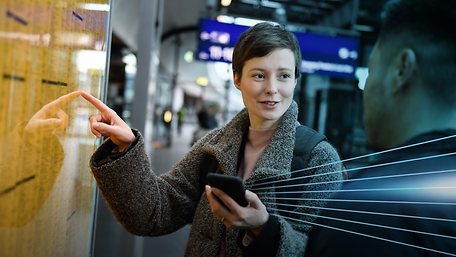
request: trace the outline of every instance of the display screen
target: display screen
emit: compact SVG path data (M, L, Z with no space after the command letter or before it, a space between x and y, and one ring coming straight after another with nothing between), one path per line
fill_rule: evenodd
M97 145L97 138L90 132L89 117L99 113L97 109L79 96L77 91L82 90L101 99L101 92L106 91L108 45L109 41L108 11L110 7L108 0L87 1L83 0L55 1L23 0L0 0L0 106L0 257L30 256L37 257L78 256L89 256L91 251L95 197L94 192L96 185L89 167L89 160ZM94 10L95 6L106 11Z
M297 32L293 32L298 40L301 49L302 59L301 73L316 74L339 77L353 78L357 64L360 41L358 37L336 36L322 34ZM233 49L240 35L249 27L235 24L223 23L213 20L204 18L200 20L199 39L198 59L205 61L212 61L231 62Z

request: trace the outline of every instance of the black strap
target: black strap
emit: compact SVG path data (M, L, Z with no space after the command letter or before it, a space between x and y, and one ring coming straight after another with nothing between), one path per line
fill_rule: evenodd
M311 152L316 145L322 141L328 139L324 135L304 125L300 125L296 130L294 151L293 152L293 158L291 166L291 171L303 169L307 167Z
M287 193L294 191L303 191L303 186L293 186L299 184L306 184L306 179L299 177L304 177L310 171L306 170L311 153L315 146L323 140L327 140L324 135L310 128L300 124L296 131L295 141L295 145L293 153L293 157L291 165L291 178L301 178L288 181L285 181L277 183L276 186L280 186L275 190L279 193L278 197L287 199L290 198L295 198L299 195ZM282 205L278 208L291 211L295 208L287 205L292 205L296 203L296 201L288 200L279 200L278 198L277 203L287 204L286 205ZM299 171L300 172L294 172L292 171ZM280 213L283 214L288 214L286 213Z

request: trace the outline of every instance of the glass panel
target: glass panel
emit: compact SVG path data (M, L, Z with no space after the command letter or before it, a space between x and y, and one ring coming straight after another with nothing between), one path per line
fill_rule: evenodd
M95 185L88 165L90 157L96 147L96 139L89 129L89 116L96 114L97 110L72 91L84 90L99 98L104 89L107 56L109 0L73 0L63 1L41 0L0 0L0 256L85 256L90 252L92 196Z

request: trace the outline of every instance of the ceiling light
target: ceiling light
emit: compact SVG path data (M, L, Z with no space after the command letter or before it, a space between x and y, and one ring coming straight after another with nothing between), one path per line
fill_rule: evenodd
M231 4L231 0L221 0L221 5L226 7L230 5Z
M204 87L208 85L208 81L209 82L207 77L198 77L196 83L197 81L197 84Z
M98 4L90 3L88 4L81 4L77 5L78 7L79 8L89 10L100 11L104 11L108 12L110 9L110 5L106 4Z
M165 122L166 123L170 123L172 119L172 115L173 116L171 111L170 110L166 110L168 111L165 111L163 118Z
M234 17L230 16L222 15L218 15L217 17L217 21L223 23L227 23L232 24L234 21L235 20Z
M191 63L193 60L193 51L187 51L184 55L184 59L187 63Z
M131 53L127 54L122 57L122 60L124 63L136 66L137 62L137 59L135 55Z
M240 18L235 18L234 24L246 26L253 26L258 23L263 22L264 22L264 20L260 20L247 18L242 18L238 17ZM276 24L278 23L272 22L270 23L274 23Z

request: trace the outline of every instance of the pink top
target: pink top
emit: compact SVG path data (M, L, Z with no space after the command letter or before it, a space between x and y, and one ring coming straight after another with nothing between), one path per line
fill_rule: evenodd
M244 181L249 177L261 155L268 144L274 133L277 128L267 129L254 129L249 127L248 139L246 143L245 148L244 157L241 163L239 168L238 175L239 176L243 173L243 177L242 177Z
M248 138L245 145L244 157L241 162L238 172L238 176L243 178L243 182L249 177L261 155L268 144L274 133L277 128L267 129L254 129L250 127L249 128ZM242 242L244 246L247 246L253 242L255 237L253 233L247 230ZM219 257L226 256L226 247L225 234L224 232L219 253Z

